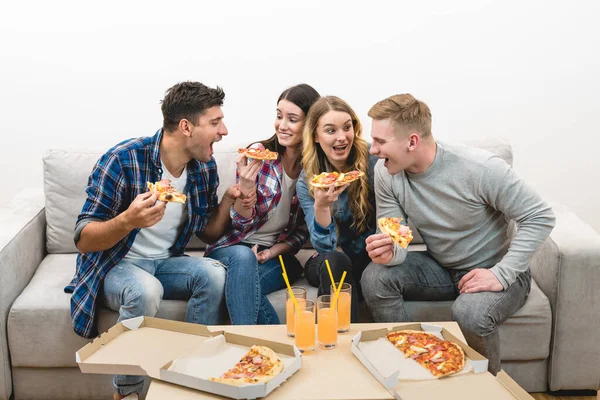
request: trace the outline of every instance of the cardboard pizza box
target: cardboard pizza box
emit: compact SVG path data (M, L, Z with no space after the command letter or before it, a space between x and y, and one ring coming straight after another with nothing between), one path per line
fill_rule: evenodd
M381 329L359 332L352 340L351 351L367 369L396 399L407 400L444 397L449 399L476 400L484 399L489 400L507 400L511 399L526 400L534 399L503 371L494 376L487 371L488 365L488 360L465 343L440 326L422 323L403 325L388 329ZM441 338L454 342L462 348L467 359L464 370L460 373L440 378L433 377L428 371L413 360L408 359L385 338L386 334L398 330L421 330L432 333Z
M246 399L266 396L302 367L301 354L295 346L220 331L211 333L207 326L147 317L137 317L117 324L77 352L76 359L81 371L86 373L116 374L149 376L156 379L236 399ZM277 353L284 365L283 371L267 383L237 387L211 381L207 377L217 377L237 363L253 344L269 347Z

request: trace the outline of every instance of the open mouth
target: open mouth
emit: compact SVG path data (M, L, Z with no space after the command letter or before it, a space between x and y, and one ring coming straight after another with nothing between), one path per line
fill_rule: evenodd
M279 134L280 138L285 139L292 137L292 134L279 132L278 131L278 136Z
M214 152L213 148L213 144L221 140L221 138L220 138L216 140L215 140L210 143L210 149L213 153Z
M345 152L348 147L348 144L343 145L333 146L332 149L333 149L335 153L342 154Z

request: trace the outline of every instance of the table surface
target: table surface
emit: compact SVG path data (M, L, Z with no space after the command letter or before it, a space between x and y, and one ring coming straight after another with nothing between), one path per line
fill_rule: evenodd
M382 386L350 351L352 338L360 331L394 327L403 324L399 323L374 323L370 324L352 324L350 332L338 335L338 345L336 349L328 350L317 349L312 353L303 355L303 367L279 387L268 395L268 400L287 399L303 399L310 400L323 399L372 400L393 399L392 395ZM224 397L203 392L158 380L152 380L146 400L169 399L173 400L184 399L200 400L205 399L224 399ZM212 326L210 330L223 330L229 332L258 337L263 339L292 344L293 340L286 337L286 325L238 326L226 325L228 326ZM461 340L465 340L456 322L431 322L445 328Z

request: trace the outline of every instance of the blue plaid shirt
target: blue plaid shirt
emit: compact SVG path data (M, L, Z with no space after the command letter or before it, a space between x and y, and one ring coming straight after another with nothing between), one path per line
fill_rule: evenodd
M112 148L98 160L89 178L86 190L88 197L78 218L77 225L80 229L86 222L110 220L126 210L137 195L147 191L147 181L155 182L161 179L162 172L159 148L163 133L162 128L154 136L127 140ZM87 339L98 335L95 318L98 295L104 279L109 270L126 256L139 230L135 229L112 248L103 251L78 254L75 275L70 285L65 288L65 292L73 294L71 298L71 314L75 332ZM187 224L177 241L169 251L173 256L182 254L193 233L201 236L209 220L211 213L218 206L217 189L219 183L215 161L213 157L208 163L202 163L193 159L187 165L188 177L186 187L188 215Z

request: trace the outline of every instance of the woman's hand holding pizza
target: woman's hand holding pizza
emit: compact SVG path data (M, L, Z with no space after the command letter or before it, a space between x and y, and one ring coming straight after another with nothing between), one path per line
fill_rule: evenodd
M258 173L262 164L262 160L251 159L247 158L245 154L240 154L237 161L237 168L242 199L246 197L256 189L256 181ZM263 144L258 144L254 147L264 149Z
M322 209L329 208L329 206L338 200L339 196L349 185L347 184L342 186L336 187L332 184L326 189L314 189L314 198L315 200L314 205L315 209Z
M390 262L393 256L394 252L394 243L391 239L387 234L380 233L378 234L370 235L366 240L366 249L371 260L375 263L384 265Z

